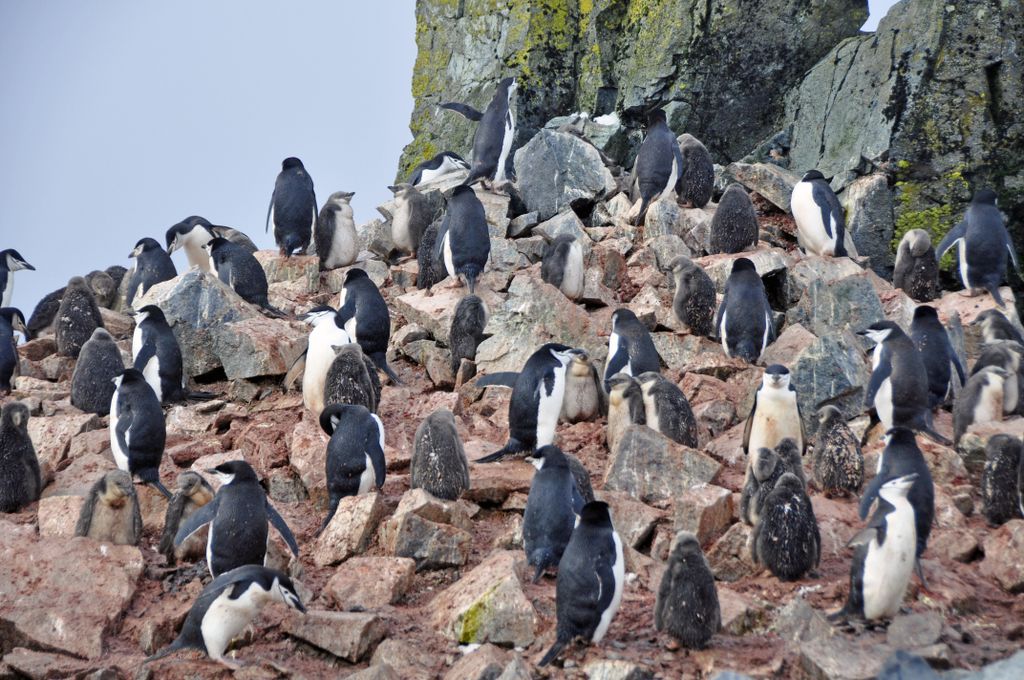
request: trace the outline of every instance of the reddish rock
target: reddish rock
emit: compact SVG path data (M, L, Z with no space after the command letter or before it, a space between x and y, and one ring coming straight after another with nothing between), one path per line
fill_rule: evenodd
M110 441L109 428L100 428L81 433L74 436L71 440L67 458L74 459L86 454L103 455L110 456Z
M496 678L501 674L509 659L509 652L501 649L492 644L485 644L477 649L466 654L452 665L448 672L443 676L443 680L488 680L492 678Z
M645 426L633 425L625 430L609 466L605 479L605 489L623 491L640 500L649 502L674 498L679 491L695 484L710 482L720 471L721 465L710 457L698 451L678 444Z
M732 522L733 514L732 492L724 488L708 484L699 484L684 490L675 504L674 526L676 532L687 531L695 534L702 545L726 530Z
M372 493L355 496L345 497L340 502L332 520L320 535L313 547L312 554L314 563L321 567L335 564L366 550L385 512L385 508L380 493Z
M388 638L378 645L371 659L371 664L375 666L388 666L396 670L400 677L412 680L432 680L437 676L433 669L437 664L437 658L422 647L403 640Z
M299 475L310 497L319 508L326 511L327 499L325 466L326 460L326 449L329 438L323 431L310 411L302 410L302 419L292 430L289 446L289 462Z
M475 464L472 460L501 447L486 443L466 442L465 450L469 460L470 488L462 495L465 499L484 505L502 504L513 492L528 492L530 487L535 469L528 463L522 460L507 460L499 463Z
M51 336L47 336L34 339L18 346L18 352L21 358L31 361L39 361L48 356L56 353L57 349L55 339Z
M33 417L29 419L28 430L37 454L40 464L47 464L55 470L67 455L72 439L75 435L101 427L101 422L98 416L91 414L72 415L66 414L52 417Z
M242 425L234 441L234 448L240 449L257 470L265 474L270 469L284 466L289 463L290 442L293 438L302 413L297 411L275 410L260 415L252 421ZM323 456L326 452L326 445L321 452Z
M315 255L293 255L289 257L285 257L273 250L259 250L254 255L263 268L266 274L268 284L284 282L300 282L305 293L315 293L319 288L320 279L319 260Z
M1024 520L1016 519L1008 522L986 536L983 543L985 558L981 563L980 570L982 574L997 581L1002 588L1012 593L1024 592Z
M386 634L387 627L384 621L375 614L363 613L319 611L309 611L304 614L296 612L284 620L283 629L285 633L309 643L342 659L355 663L367 655Z
M730 528L707 552L707 558L710 566L717 580L731 582L757 574L761 569L751 561L748 543L752 534L751 528L743 523L735 523Z
M38 523L40 536L46 538L69 538L75 536L75 527L85 498L77 495L59 495L40 499L38 510Z
M402 598L412 585L415 573L415 563L412 559L401 557L373 557L352 557L331 577L325 588L325 592L341 609L355 609L374 610L396 602Z
M625 544L637 548L649 539L659 521L664 518L665 513L636 500L624 492L608 491L601 491L596 494L597 498L609 504L613 525Z
M223 448L219 439L213 436L198 438L190 438L172 443L170 439L164 453L177 467L189 467L197 460L203 457L223 453Z

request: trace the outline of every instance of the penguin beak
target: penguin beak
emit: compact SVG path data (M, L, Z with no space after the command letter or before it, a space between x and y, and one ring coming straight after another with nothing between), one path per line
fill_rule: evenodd
M131 258L135 258L139 256L140 255L142 251L141 246L135 248L130 252L128 257Z
M28 270L32 270L32 271L36 270L36 268L27 262L22 260L18 262L22 268Z
M293 607L301 613L305 614L307 610L301 602L297 598L293 603Z

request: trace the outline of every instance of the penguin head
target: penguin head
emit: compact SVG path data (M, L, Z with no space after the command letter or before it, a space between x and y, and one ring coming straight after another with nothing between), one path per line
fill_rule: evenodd
M364 270L359 268L350 268L345 274L343 286L346 286L356 281L363 280L369 281L368 273Z
M779 364L773 364L766 367L762 380L762 385L767 388L778 389L789 389L791 376L788 368Z
M749 271L756 272L756 268L754 264L750 259L743 257L736 259L733 263L731 273L734 274L738 272Z
M212 229L212 224L203 217L194 215L186 218L169 228L165 235L166 246L168 254L172 253L178 249L184 247L185 243L191 236L196 235L204 239L213 234Z
M1021 459L1022 443L1020 439L1006 434L998 434L991 437L987 443L985 451L987 461L996 461L1008 458L1010 462L1016 461L1020 462Z
M806 493L803 482L793 472L787 472L781 475L774 485L774 491L782 491L802 494Z
M7 249L0 252L0 257L7 270L12 272L22 270L35 270L35 267L28 263L20 254L16 249Z
M270 594L273 598L300 612L305 613L306 610L301 601L294 584L288 576L276 571Z
M993 329L1007 325L1011 325L1007 318L999 311L995 309L989 309L980 313L970 324L971 326L980 325L987 335L989 329Z
M110 503L111 501L123 503L123 499L134 495L134 489L131 474L122 470L112 470L104 475L104 501Z
M394 194L396 198L405 198L409 194L414 192L418 193L411 183L400 183L398 184L388 186L388 189Z
M769 479L773 474L778 463L779 457L773 450L763 447L758 449L756 459L751 468L752 473L758 482L763 482Z
M633 311L627 308L619 308L613 312L611 319L612 323L612 331L616 332L619 327L623 325L636 324L640 324L639 320Z
M327 305L318 305L305 313L302 317L303 321L315 327L326 320L334 321L337 316L337 310Z
M916 322L920 321L925 322L938 322L938 314L936 309L929 305L920 305L914 309L913 321Z
M883 438L884 443L887 451L891 447L895 447L912 446L916 448L916 435L912 429L904 427L894 427L887 431Z
M236 460L223 463L211 469L207 470L207 472L216 476L223 487L238 481L251 481L258 482L258 478L252 467L244 461L240 460Z
M669 263L669 270L673 273L678 287L680 285L689 288L698 274L699 266L685 256L678 256Z
M319 423L323 431L330 436L334 433L341 421L351 417L360 417L364 413L369 416L369 411L364 407L360 405L350 404L331 404L322 411L319 417Z
M27 425L30 415L29 408L24 404L20 402L11 402L3 407L0 417L0 431L5 431L9 429L14 429L22 432L27 433Z
M931 237L929 233L922 229L912 229L907 232L900 243L906 242L913 256L919 258L925 256L932 247Z
M645 388L645 391L650 389L654 384L664 380L667 380L661 374L654 371L647 371L637 376L636 380L641 386Z
M901 497L905 498L914 484L918 477L917 472L906 475L889 480L882 485L879 492L883 499L890 501Z
M975 192L972 198L972 203L977 204L991 205L995 206L999 202L996 194L991 188L984 188Z
M148 320L152 320L155 322L159 322L166 323L166 318L160 307L150 304L152 305L146 305L135 312L135 318L136 326Z
M337 204L348 203L355 194L355 192L338 191L331 194L328 198L328 203Z
M113 336L103 327L99 327L95 329L90 337L90 341L101 342L114 342Z
M591 501L583 506L579 515L579 522L582 524L587 524L591 526L612 528L612 523L608 504L602 501Z
M649 128L653 127L659 124L667 124L667 118L664 109L658 107L651 110L647 113L647 124Z
M22 333L27 338L29 338L29 334L23 314L18 308L10 307L0 308L0 317L4 318L9 323L13 329Z
M129 255L130 258L136 258L145 253L156 251L163 251L163 249L156 240L148 237L146 237L139 240Z
M300 169L304 169L303 163L299 158L295 157L286 157L282 162L282 170L286 170L296 168Z
M616 406L621 403L627 390L634 385L638 386L634 378L627 374L623 373L616 373L605 381L605 387L609 397L611 404Z
M471 196L475 199L475 192L471 186L465 185L458 185L453 191L449 200L454 202L455 201L467 200Z
M538 469L554 469L563 468L568 469L569 465L568 459L562 450L553 445L546 445L538 449L532 454L530 462Z
M518 88L518 83L514 77L507 77L499 82L498 86L498 90L505 90L507 93L507 99L510 101Z
M572 359L582 351L557 343L548 343L541 348L550 353L564 368Z
M204 491L213 491L207 481L198 473L191 471L187 471L178 475L176 482L176 488L182 494L190 498Z
M84 277L78 276L74 276L69 279L66 288L86 291L90 294L92 294L92 290L88 285Z
M904 334L899 325L892 321L888 320L883 320L874 323L862 330L857 332L857 334L868 338L876 344L880 344L896 336Z
M685 557L695 554L703 554L697 536L691 532L685 531L679 531L672 540L669 561L678 561Z
M828 423L833 422L837 420L842 421L842 413L839 408L833 405L827 405L820 408L817 413L819 427L824 427Z
M222 247L230 242L226 239L222 237L214 237L202 246L205 251L211 256L212 256Z
M113 379L113 381L117 387L146 384L145 378L142 372L133 368L128 368Z
M818 169L813 169L806 172L802 177L801 181L809 182L817 180L825 180L824 176Z

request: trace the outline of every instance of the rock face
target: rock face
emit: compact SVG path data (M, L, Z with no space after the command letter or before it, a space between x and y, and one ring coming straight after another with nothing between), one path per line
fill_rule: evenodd
M537 212L541 222L568 208L585 209L595 199L612 192L616 186L614 179L603 163L600 154L593 146L570 134L543 129L515 153L515 167L519 190L528 209Z
M596 115L622 111L628 124L638 127L648 106L667 103L670 127L696 135L715 155L736 161L777 127L786 91L840 40L855 35L867 16L865 0L813 3L778 0L740 4L734 0L626 3L615 0L533 0L513 3L499 14L486 0L453 3L440 0L418 0L416 13L418 54L413 75L414 109L410 125L415 140L404 151L400 174L446 148L463 154L471 150L474 125L457 114L437 109L439 103L461 100L483 111L499 79L513 74L520 82L516 105L518 146L531 138L551 118L582 110ZM607 144L605 152L613 155L617 149ZM766 83L765 87L749 87L751 82ZM632 158L616 157L624 166ZM620 154L632 147L621 143Z

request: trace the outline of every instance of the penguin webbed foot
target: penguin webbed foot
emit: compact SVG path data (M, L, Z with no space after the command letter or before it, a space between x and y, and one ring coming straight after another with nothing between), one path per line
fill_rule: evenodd
M927 591L929 590L928 583L923 571L920 558L915 558L915 571L921 583L923 589Z

